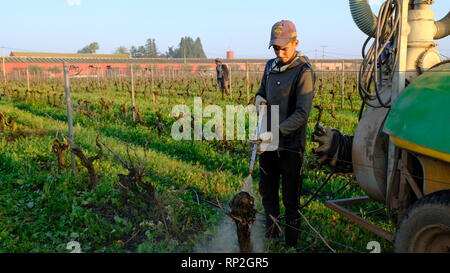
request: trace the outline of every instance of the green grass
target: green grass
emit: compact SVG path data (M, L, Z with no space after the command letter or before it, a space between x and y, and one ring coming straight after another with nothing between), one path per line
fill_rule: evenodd
M74 118L76 143L89 155L95 155L98 150L94 142L99 132L101 141L122 157L127 158L127 143L142 159L149 172L144 181L155 186L159 203L158 208L152 208L131 193L127 193L125 207L123 192L118 184L118 174L128 173L112 154L106 151L104 158L94 163L100 179L99 185L90 191L87 186L88 174L78 161L76 175L71 174L70 168L58 169L56 158L51 149L54 138L67 135L66 110L64 106L55 107L48 105L45 95L38 99L28 99L8 97L0 101L0 111L9 117L17 119L17 124L30 130L45 129L47 133L43 136L21 137L14 141L7 140L8 132L0 133L0 252L68 252L65 245L72 240L80 241L83 252L189 252L194 250L197 243L219 224L224 213L204 203L197 204L193 189L206 199L214 200L216 195L224 203L238 191L247 174L250 154L250 145L235 141L227 143L216 141L174 141L170 136L170 125L174 120L169 116L172 106L178 104L192 105L194 96L200 94L201 85L194 82L190 97L178 96L176 90L157 91L158 102L153 102L149 94L144 98L141 93L137 97L137 104L144 116L145 124L134 122L124 118L119 107L122 103L130 104L129 94L118 90L109 83L103 82L91 91L85 91L82 82L75 82L72 101L82 99L92 101L92 108L99 111L101 97L114 102L113 112L103 115L95 114L96 121L76 112ZM351 176L333 176L318 198L302 211L309 221L337 252L368 252L366 246L369 241L380 241L383 252L391 252L393 247L389 243L323 206L325 200L354 197L365 195ZM332 118L328 110L324 112L322 126L340 129L343 133L354 134L357 122L357 106L361 103L355 94L355 110L351 110L347 100L342 110L336 101L336 119ZM308 141L304 174L302 205L308 200L327 175L328 171L315 169L311 149L317 145ZM303 220L300 242L302 252L331 252ZM380 203L349 207L376 224L393 231L383 210L367 214L372 211L384 208ZM221 99L219 93L204 93L204 106L214 102L220 106L243 103L242 99ZM164 122L169 129L160 136L153 125L157 120L156 111L163 113ZM293 252L284 248L282 242L267 241L266 248L267 252ZM327 110L331 103L331 94L324 93L315 97L315 104L322 104ZM312 110L307 134L309 141L317 116L317 110ZM47 91L53 83L44 83L36 87ZM254 188L257 193L258 170L254 177ZM9 88L19 88L23 92L23 83L17 83ZM163 213L166 221L162 221L156 212ZM263 213L262 206L258 203L257 209ZM182 91L183 85L179 82L177 87ZM350 184L337 193L350 180ZM67 152L66 163L70 166Z

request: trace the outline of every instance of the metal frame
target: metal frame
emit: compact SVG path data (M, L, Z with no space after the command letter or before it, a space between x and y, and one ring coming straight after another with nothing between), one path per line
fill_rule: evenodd
M393 234L371 223L348 210L343 207L345 205L350 205L366 203L373 201L367 196L363 196L361 197L351 198L336 200L325 201L325 206L343 216L351 220L360 226L365 228L379 236L393 243Z
M411 174L408 169L408 160L410 155L404 150L402 150L402 158L399 163L399 170L401 171L400 182L404 184L408 183L411 188L415 194L418 200L424 197L423 191L418 186L415 180Z

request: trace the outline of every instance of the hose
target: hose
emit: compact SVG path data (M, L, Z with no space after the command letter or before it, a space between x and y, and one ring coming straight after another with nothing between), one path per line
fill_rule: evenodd
M377 17L373 13L369 4L367 0L350 0L349 3L351 12L353 19L360 30L370 37L375 37L377 21Z
M445 17L435 23L436 29L437 30L435 35L434 38L435 40L440 39L450 35L450 11Z
M387 86L383 86L383 74L390 75L386 82L391 82L398 60L398 38L400 31L400 20L402 12L401 4L399 0L387 0L382 6L380 10L376 25L374 41L366 54L366 48L373 37L369 36L365 42L362 50L363 60L359 73L359 93L364 103L369 106L375 108L390 108L391 100L383 101L381 97L382 93L387 90ZM378 104L372 102L377 100Z
M301 210L309 205L308 204L315 200L319 195L320 192L326 184L330 181L331 177L335 174L335 170L333 169L332 171L320 186L315 192L309 200L301 206L300 205L300 210Z

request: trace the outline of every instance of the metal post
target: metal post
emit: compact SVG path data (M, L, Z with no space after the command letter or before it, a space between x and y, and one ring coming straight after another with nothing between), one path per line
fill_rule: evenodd
M355 64L356 78L356 88L358 89L356 89L358 92L359 88L359 73L360 67L358 67L358 64Z
M29 67L27 64L26 70L26 74L27 86L27 90L30 91L30 87L29 72Z
M74 132L72 114L72 104L70 94L70 86L68 68L67 62L63 62L64 78L64 85L66 98L67 114L68 119L67 120L68 124L69 136L69 140L71 148L73 148L75 144L74 141ZM75 156L71 149L71 159L72 173L75 174L76 172L76 167Z
M398 96L403 90L405 88L406 80L406 75L408 44L408 37L409 33L408 29L409 27L408 23L409 1L407 0L401 0L401 6L402 12L400 20L400 31L398 41L398 61L393 78L391 96L391 103L394 103ZM395 148L394 144L390 140L388 150L388 173L387 177L393 178L392 172L394 172L395 152ZM387 186L388 190L392 183L392 179L389 179Z
M321 72L322 76L322 81L324 84L324 74L323 65L325 57L325 48L328 46L321 46L323 50L322 59L321 67L322 73Z
M248 104L250 100L250 98L249 91L250 93L249 86L249 75L248 62L245 63L246 75L245 81L246 87L247 103Z
M345 108L344 107L344 101L345 85L345 81L344 76L345 78L344 70L345 68L344 64L344 60L342 60L342 78L341 95L341 109Z
M4 84L6 85L7 82L6 77L5 61L5 56L3 56L2 59L2 68L3 74Z
M154 69L156 66L157 65L152 65L151 70L151 86L152 98L153 102L155 102L155 98L154 85Z
M232 99L232 68L230 63L229 70L229 88L230 96Z
M166 66L163 66L163 71L162 69L163 75L163 83L162 87L163 87L162 91L165 92L165 74Z
M365 228L379 236L389 241L393 242L393 234L375 225L343 207L345 205L353 205L358 204L367 203L371 201L367 196L352 198L346 199L326 201L325 206L331 209L354 222L360 226Z
M134 81L133 68L133 64L131 64L131 69L130 67L131 75L131 95L132 103L133 117L133 121L137 120L136 119L136 112L135 95Z
M37 73L36 71L37 77L36 76L37 81L37 85L39 86L41 82L41 75L43 75L43 73Z
M99 68L100 68L98 64L97 63L96 72L97 82L97 86L99 86L99 80L100 82L99 75Z

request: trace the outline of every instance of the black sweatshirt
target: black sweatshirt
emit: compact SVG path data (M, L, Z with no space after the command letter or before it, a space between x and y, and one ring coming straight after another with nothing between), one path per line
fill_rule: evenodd
M311 109L314 96L315 75L306 57L301 56L289 64L286 70L280 72L267 68L272 65L275 59L268 61L262 80L260 88L256 94L264 98L268 101L269 109L269 122L268 126L270 131L270 105L279 105L279 122L280 120L279 128L280 134L279 151L288 150L298 152L304 152L306 144L306 131L309 114Z

